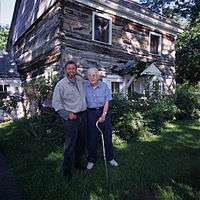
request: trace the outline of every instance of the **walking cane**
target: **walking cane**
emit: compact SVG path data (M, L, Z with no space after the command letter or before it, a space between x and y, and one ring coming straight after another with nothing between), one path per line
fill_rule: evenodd
M105 146L103 133L101 129L99 128L98 123L99 123L97 120L96 125L97 129L100 131L101 135L102 142L103 154L104 162L106 173L106 179L108 183L108 171L106 157L105 150Z

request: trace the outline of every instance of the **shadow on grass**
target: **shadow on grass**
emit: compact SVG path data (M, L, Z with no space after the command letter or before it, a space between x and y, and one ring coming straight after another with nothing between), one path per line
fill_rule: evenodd
M47 200L82 199L86 200L105 199L129 199L144 200L163 199L162 194L166 191L170 194L188 200L198 198L200 186L200 173L199 169L200 163L200 136L198 124L181 124L183 123L172 124L163 131L161 136L153 136L147 140L139 141L131 141L127 143L114 135L114 142L116 157L120 165L118 168L114 169L109 166L109 183L106 182L105 173L101 150L99 147L98 156L98 160L94 169L89 173L82 173L74 170L74 176L71 185L65 182L60 171L63 157L63 151L61 135L62 135L62 129L55 129L53 124L61 122L50 122L51 127L44 127L41 121L38 126L37 120L20 120L16 122L4 124L0 130L0 150L3 150L10 162L10 166L16 175L18 185L27 200Z
M125 146L124 151L118 150L118 154L125 155L126 161L123 157L121 161L123 164L125 160L130 168L124 167L123 171L127 174L129 174L129 176L132 181L132 188L135 188L138 184L140 188L151 188L154 192L158 185L163 186L172 186L180 197L176 199L199 199L200 197L200 193L196 192L200 190L200 172L199 168L200 164L200 128L199 123L194 125L190 125L179 123L170 127L168 127L163 131L161 136L153 136L149 139L141 141L129 142L131 143ZM135 192L134 189L131 189L129 191ZM184 194L183 189L186 189ZM168 198L171 199L175 199L177 198ZM146 197L143 199L147 199Z

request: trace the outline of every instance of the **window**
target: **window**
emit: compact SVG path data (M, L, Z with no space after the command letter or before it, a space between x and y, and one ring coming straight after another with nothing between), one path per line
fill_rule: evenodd
M101 14L96 14L98 13L93 12L93 20L92 25L93 23L92 32L92 40L101 42L111 44L112 42L112 19L108 17Z
M3 85L0 85L0 93L3 93L4 92Z
M120 82L111 82L111 88L112 94L119 93L120 91Z
M8 85L4 85L4 93L8 94L7 93L7 88L10 86Z
M161 35L156 33L150 33L150 53L155 54L160 54L161 52Z
M163 78L161 77L155 76L150 80L149 85L149 95L151 95L158 96L158 95L163 93L164 89Z
M6 98L7 94L7 88L10 86L8 85L0 85L0 98Z
M0 93L7 93L7 88L10 86L8 85L0 85Z
M128 88L128 95L130 95L130 96L135 92L134 88L135 86L134 85L134 81L133 81Z
M118 75L107 75L104 79L103 77L103 81L107 84L110 89L112 93L112 94L119 93L119 92L125 94L125 89L124 91L125 85L125 80L121 77Z

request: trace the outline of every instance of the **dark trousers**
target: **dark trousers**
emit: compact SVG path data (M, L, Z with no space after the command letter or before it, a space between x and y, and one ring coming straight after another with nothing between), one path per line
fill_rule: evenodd
M99 141L99 137L101 137L101 133L99 131L96 127L96 122L102 114L102 109L98 110L87 110L88 122L88 129L87 140L88 158L88 162L94 162L96 161L97 147L97 142ZM110 113L108 113L104 122L98 124L103 133L105 146L106 157L107 161L108 161L112 160L114 156L113 152L112 137L111 118Z
M72 166L73 162L78 165L81 164L81 160L83 155L85 151L86 140L87 126L87 115L86 111L76 115L79 117L75 120L68 120L64 121L64 130L65 138L64 149L64 153L63 170L70 171L72 170Z

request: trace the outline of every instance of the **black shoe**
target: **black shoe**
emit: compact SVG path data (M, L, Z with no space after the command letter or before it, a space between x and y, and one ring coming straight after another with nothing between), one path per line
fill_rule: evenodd
M72 180L72 175L71 171L65 170L63 170L63 175L66 181L69 182Z

